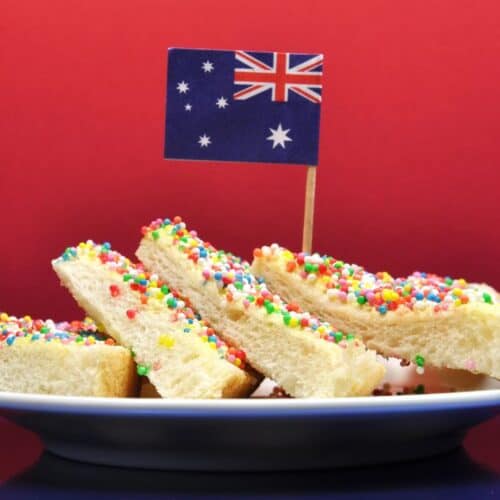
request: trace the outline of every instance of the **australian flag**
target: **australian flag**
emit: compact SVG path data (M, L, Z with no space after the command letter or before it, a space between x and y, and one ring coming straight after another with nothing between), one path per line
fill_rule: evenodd
M323 55L308 54L184 49L175 48L168 51L167 107L166 118L165 158L177 159L300 164L311 166L318 165L319 128L321 97Z

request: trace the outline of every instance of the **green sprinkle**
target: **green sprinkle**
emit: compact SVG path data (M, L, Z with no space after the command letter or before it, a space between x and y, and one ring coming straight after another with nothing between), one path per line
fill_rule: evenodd
M123 281L127 282L128 281L133 278L132 277L130 274L124 274L123 277Z
M334 265L335 268L338 269L342 267L344 263L342 262L344 261L337 261Z
M45 326L44 326L40 329L40 333L45 334L43 333L47 333L49 332L49 328Z
M366 297L361 295L357 297L357 300L358 304L362 305L366 303L367 301Z
M150 370L150 369L148 366L139 364L137 366L137 372L139 376L147 376Z
M168 287L169 286L163 285L162 284L161 289L162 294L167 295L170 291Z
M177 306L177 302L175 298L174 297L170 297L167 299L167 303L168 307L173 308L175 308Z
M445 280L446 285L449 286L453 285L453 279L449 277L446 277Z
M154 240L155 240L159 239L160 235L158 231L154 230L151 234Z
M338 331L339 332L335 332L334 336L337 343L341 341L342 340L344 336L342 332Z
M264 307L265 307L268 314L269 314L273 313L275 309L274 308L273 304L267 300L265 301L264 302Z
M317 273L318 271L318 266L314 264L310 263L305 263L304 268L304 270L308 273Z
M134 357L135 359L136 355L135 351L131 348L130 349L130 353L133 359Z
M417 366L422 367L423 367L425 363L425 359L422 355L418 354L415 357L415 362Z
M189 238L186 236L184 236L180 238L180 241L184 242L182 243L187 243L189 242Z
M353 268L349 268L348 272L351 277L354 273L355 272Z
M288 313L284 313L283 316L283 320L285 325L289 325L291 317L292 316Z
M346 335L346 340L350 341L355 339L355 335L351 333Z
M245 298L250 302L254 302L255 301L255 297L251 295L249 295Z
M492 303L492 298L490 294L485 292L484 294L483 292L483 298L485 303L493 304Z
M78 335L80 336L78 336L75 338L75 342L80 343L78 342L83 342L83 340L84 340L82 336Z
M424 394L425 392L425 386L422 384L420 384L416 386L414 390L413 389L414 394Z
M238 281L234 283L234 287L239 290L242 290L243 288L243 283Z

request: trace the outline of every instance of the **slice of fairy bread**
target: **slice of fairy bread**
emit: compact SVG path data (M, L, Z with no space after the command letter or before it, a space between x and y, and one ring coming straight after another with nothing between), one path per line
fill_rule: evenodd
M455 279L419 272L403 278L394 278L385 272L371 274L359 266L317 254L293 253L275 244L255 250L252 270L256 275L265 279L271 290L287 298L292 298L299 304L325 320L333 322L341 328L360 334L367 345L385 356L394 356L413 362L422 367L425 362L433 366L467 370L500 378L500 309L498 295L490 286L468 283L463 279Z
M136 253L146 267L159 276L189 299L195 310L208 320L225 340L245 350L249 363L257 370L278 383L289 394L296 397L324 397L369 395L384 375L384 368L376 359L375 352L367 350L360 339L343 333L299 308L296 304L284 302L279 296L272 293L250 273L249 264L230 254L216 249L210 244L198 238L194 231L189 231L180 218L176 217L172 222L168 219L154 221L150 226L142 228L144 236Z
M217 336L213 330L192 311L178 295L156 276L152 275L117 252L111 250L109 243L100 245L88 241L65 251L62 256L54 260L52 264L63 285L67 287L80 306L120 344L133 350L139 375L147 376L162 397L175 398L217 398L246 396L254 387L258 379L244 370L245 354L241 350L230 347Z
M28 316L18 318L0 312L0 391L43 394L79 396L122 397L137 395L138 386L135 364L128 349L115 345L114 340L99 333L94 323L88 320L56 323L51 320L34 320Z

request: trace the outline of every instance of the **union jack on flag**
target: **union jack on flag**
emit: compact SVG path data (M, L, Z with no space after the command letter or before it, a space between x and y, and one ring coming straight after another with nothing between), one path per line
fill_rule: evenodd
M167 102L165 137L165 158L180 159L318 165L319 127L322 96L323 56L319 54L304 54L277 52L224 51L200 49L168 49Z
M245 85L246 88L235 93L233 97L238 100L245 100L268 90L272 91L272 101L287 102L289 90L317 104L321 102L321 95L313 89L321 89L322 71L317 69L322 67L323 61L323 55L311 57L300 63L290 68L290 53L273 53L273 62L271 66L243 51L236 51L236 59L248 68L235 68L235 85Z

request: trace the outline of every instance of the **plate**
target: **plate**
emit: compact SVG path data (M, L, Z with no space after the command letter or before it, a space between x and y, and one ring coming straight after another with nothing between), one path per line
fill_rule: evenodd
M413 367L400 367L397 361L389 359L386 381L394 392L411 392L415 386L420 393L425 385L425 394L388 395L352 398L314 399L266 398L274 385L266 380L250 400L172 400L152 398L99 398L0 393L0 413L41 436L47 450L66 458L87 462L119 466L176 470L253 471L309 469L372 464L414 459L438 454L459 446L467 429L497 414L500 409L500 381L453 370L426 370L425 375L416 375Z

